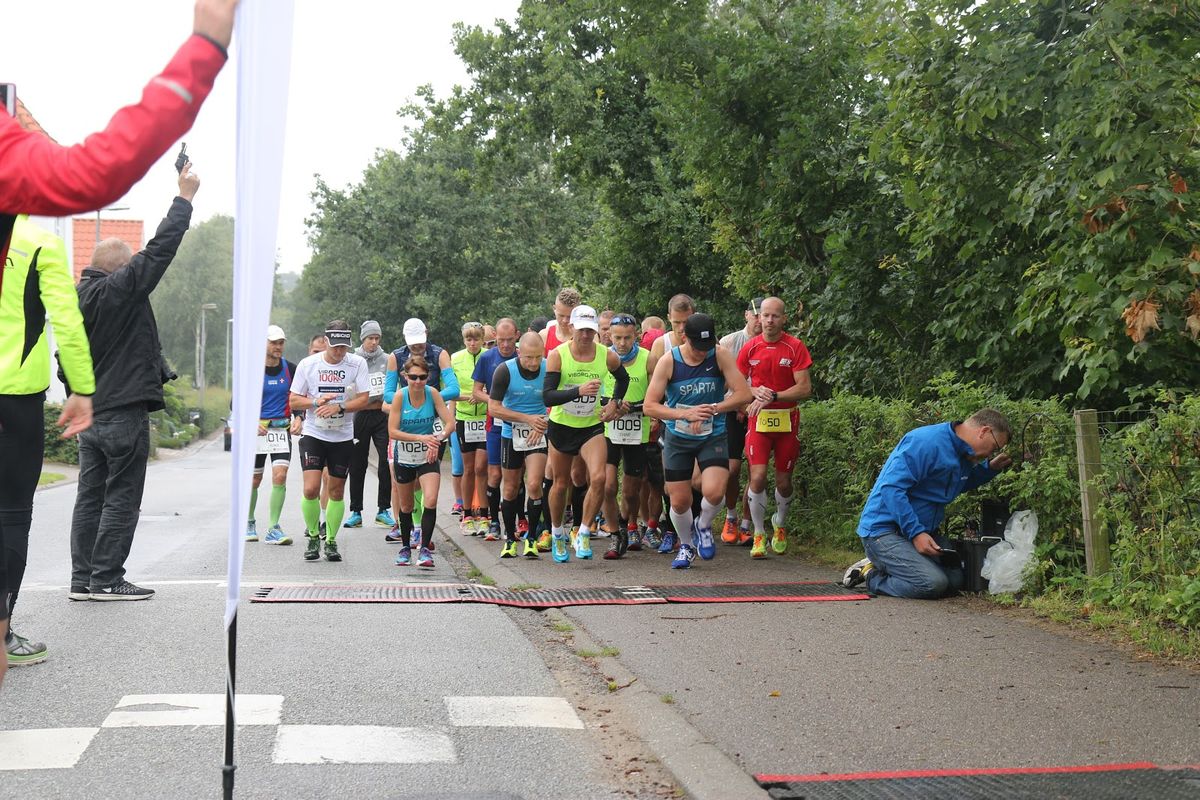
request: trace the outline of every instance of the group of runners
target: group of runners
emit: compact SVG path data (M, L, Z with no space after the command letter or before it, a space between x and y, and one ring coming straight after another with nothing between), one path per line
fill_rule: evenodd
M442 460L448 448L460 532L500 543L499 558L551 556L558 563L593 558L593 539L604 539L606 560L645 550L674 555L670 566L680 570L717 555L714 523L723 505L727 509L719 537L726 545L749 546L753 559L786 552L788 539L784 523L792 494L791 475L799 452L798 403L809 396L811 358L803 342L786 332L787 313L779 297L755 298L745 312L745 327L718 340L713 319L683 293L670 299L666 320L594 309L569 287L557 293L553 319L534 320L523 334L512 318L462 325L462 348L453 352L428 341L425 323L411 318L403 326L404 345L389 353L382 348L380 324L370 319L361 325L357 350L345 320L331 320L298 365L283 359L284 331L269 327L254 482L246 539L257 542L256 494L269 460L272 484L267 544L291 544L279 525L293 436L297 436L304 486L305 559L339 561L338 530L363 525L364 483L371 448L376 447L379 472L376 524L389 528L386 539L401 546L394 563L432 567ZM766 488L771 464L775 472L775 511L769 518ZM740 480L743 459L749 463L749 481L743 492ZM352 485L348 517L343 496L347 477Z

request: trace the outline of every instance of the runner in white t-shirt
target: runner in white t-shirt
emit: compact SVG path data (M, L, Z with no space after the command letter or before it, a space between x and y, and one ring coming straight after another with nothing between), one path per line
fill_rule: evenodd
M353 455L353 414L370 403L369 368L365 359L348 352L353 342L349 325L343 320L332 320L326 327L327 348L323 353L311 355L299 363L291 388L291 409L306 411L299 447L299 453L304 479L301 507L306 526L307 547L303 558L315 561L320 555L321 546L319 501L322 471L327 467L329 497L326 534L324 538L325 558L330 561L341 561L335 540L345 513L343 494Z

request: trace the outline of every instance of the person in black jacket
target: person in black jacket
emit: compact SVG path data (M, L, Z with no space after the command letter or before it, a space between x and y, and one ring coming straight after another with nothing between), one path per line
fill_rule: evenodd
M83 271L78 288L81 309L90 342L97 387L93 400L93 426L79 436L79 478L71 532L72 570L69 598L73 600L138 600L150 598L155 592L126 581L124 564L131 549L143 493L149 449L149 412L164 408L163 383L174 377L162 356L159 335L149 297L174 258L191 219L193 198L200 183L188 162L179 175L179 194L146 248L134 256L121 240L111 239L98 244L91 265Z

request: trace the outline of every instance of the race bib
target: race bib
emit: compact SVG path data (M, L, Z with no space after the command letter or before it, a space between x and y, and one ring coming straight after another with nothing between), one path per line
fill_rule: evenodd
M594 416L597 412L598 396L580 396L566 403L561 406L563 412L574 417L585 418Z
M315 408L313 412L314 424L319 428L329 430L341 429L345 421L345 410L340 408L339 413L330 417L317 416ZM318 387L319 396L328 397L327 403L342 403L344 396L344 387Z
M713 431L713 422L715 416L702 421L698 433L694 433L692 427L692 422L685 419L677 419L673 421L673 428L675 433L690 437L703 436L709 436ZM677 405L676 410L685 411L694 407L690 405Z
M792 431L791 416L791 409L762 409L756 418L755 430L760 433L786 433Z
M642 412L633 412L609 422L608 437L613 444L620 445L638 445L642 443L644 419Z
M288 452L290 448L289 441L289 430L285 427L269 427L266 434L257 437L257 453L265 455Z
M385 386L385 376L382 372L369 375L369 394L372 396L383 394Z
M520 452L525 452L533 450L539 450L545 447L546 443L546 439L544 434L539 437L535 443L530 443L530 437L534 434L534 429L528 424L514 422L512 425L512 434L513 450Z
M464 422L464 441L468 443L476 443L485 442L487 433L486 428L486 420L469 420Z
M396 463L403 466L415 467L423 465L427 459L427 448L424 442L404 441L396 440L395 445L394 457Z

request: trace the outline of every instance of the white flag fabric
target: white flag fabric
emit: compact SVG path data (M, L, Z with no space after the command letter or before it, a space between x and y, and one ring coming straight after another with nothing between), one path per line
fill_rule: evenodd
M293 0L242 0L237 13L237 126L232 363L233 367L233 460L228 552L228 583L225 624L228 628L237 611L243 562L244 535L260 411L267 329L272 299L292 42Z

